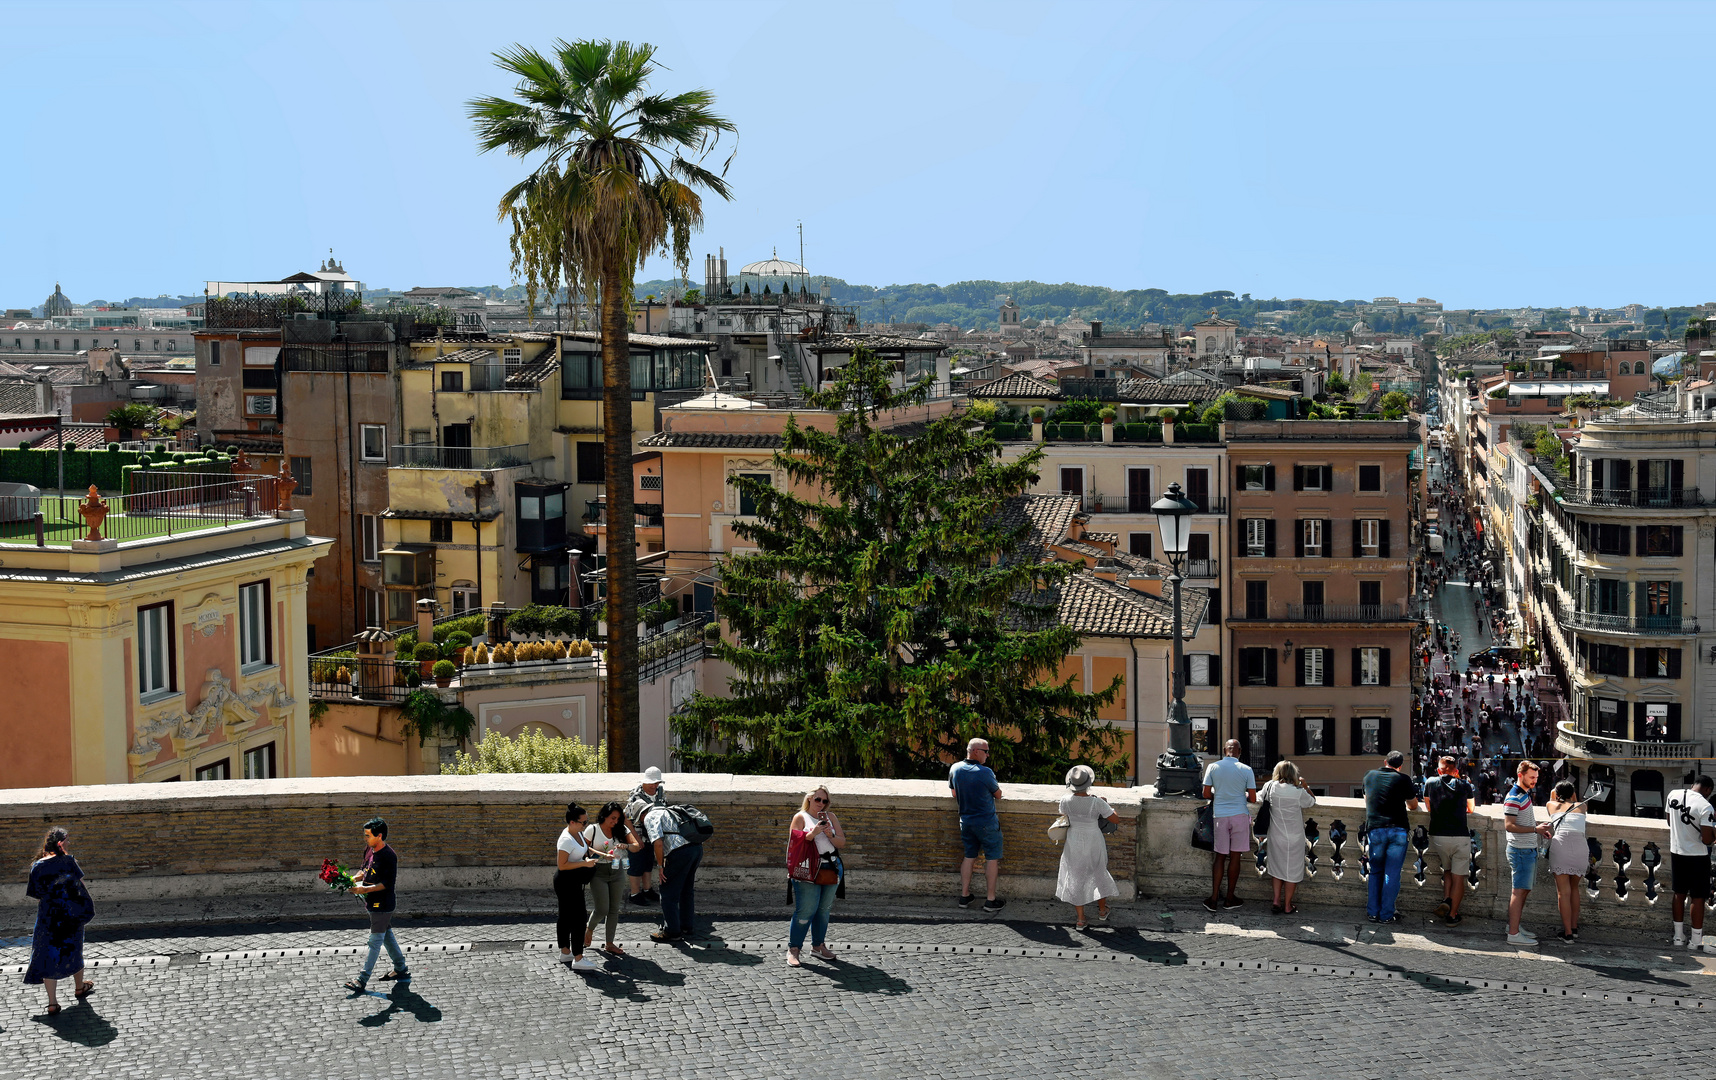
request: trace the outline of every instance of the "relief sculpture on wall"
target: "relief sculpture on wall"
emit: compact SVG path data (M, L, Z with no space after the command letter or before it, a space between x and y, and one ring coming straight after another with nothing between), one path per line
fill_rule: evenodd
M134 768L144 767L159 754L161 736L169 738L177 755L206 743L211 734L223 725L229 734L247 729L266 717L267 725L279 724L296 703L278 682L238 692L219 667L206 670L199 704L188 713L169 710L140 721L135 728L135 738L128 755Z

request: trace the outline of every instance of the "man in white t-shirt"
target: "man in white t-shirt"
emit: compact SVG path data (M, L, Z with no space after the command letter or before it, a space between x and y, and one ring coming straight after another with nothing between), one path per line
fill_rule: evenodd
M1716 952L1703 943L1703 925L1706 902L1711 894L1711 868L1709 845L1716 840L1716 809L1711 804L1712 779L1693 770L1686 773L1682 789L1670 793L1665 813L1670 829L1673 935L1673 946L1688 944L1684 910L1689 896L1692 901L1690 950Z

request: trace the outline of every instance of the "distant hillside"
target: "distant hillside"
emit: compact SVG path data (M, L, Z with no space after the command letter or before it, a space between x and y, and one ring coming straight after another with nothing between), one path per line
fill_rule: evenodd
M1352 307L1359 301L1307 301L1263 300L1223 290L1200 294L1172 294L1163 289L1121 290L1072 283L1050 284L1033 281L1004 282L989 280L964 281L944 286L929 284L900 284L877 287L817 276L811 279L815 289L826 279L836 302L860 305L866 318L884 322L950 323L965 328L995 328L1000 295L1011 295L1026 318L1059 320L1075 314L1086 320L1101 320L1116 329L1151 322L1186 327L1214 313L1250 329L1259 325L1256 315L1261 311L1293 310L1279 325L1286 332L1297 334L1331 333L1348 329L1358 318ZM636 295L662 294L682 284L669 280L655 280L636 284ZM766 285L777 291L784 281L765 278L752 287L757 290Z

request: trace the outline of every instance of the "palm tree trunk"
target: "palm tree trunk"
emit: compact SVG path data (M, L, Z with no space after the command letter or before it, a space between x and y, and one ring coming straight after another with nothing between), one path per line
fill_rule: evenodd
M600 278L602 345L607 557L606 577L607 601L607 692L605 705L608 770L615 772L639 771L638 611L631 409L632 399L628 308L620 259L603 265Z

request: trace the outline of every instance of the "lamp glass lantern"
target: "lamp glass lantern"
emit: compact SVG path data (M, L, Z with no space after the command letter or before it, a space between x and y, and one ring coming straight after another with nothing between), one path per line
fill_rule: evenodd
M1197 504L1185 497L1179 483L1170 484L1162 498L1153 503L1151 509L1156 517L1164 554L1171 556L1183 556L1188 551L1191 525L1190 516L1198 509Z

